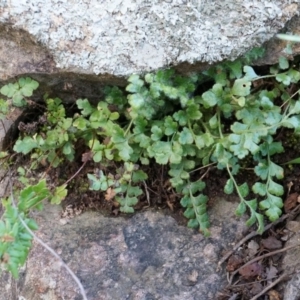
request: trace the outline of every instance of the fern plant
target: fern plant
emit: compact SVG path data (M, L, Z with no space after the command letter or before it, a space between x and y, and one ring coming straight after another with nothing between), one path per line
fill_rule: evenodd
M282 57L278 64L270 68L269 74L260 76L256 74L253 68L244 64L262 53L257 49L244 59L218 65L204 72L186 77L177 74L172 70L161 70L154 74L132 75L125 91L116 87L106 87L105 97L95 106L86 99L76 100L77 112L67 117L66 108L60 98L45 99L46 109L39 126L33 133L25 128L13 148L15 152L31 156L31 169L43 164L54 168L61 165L66 161L74 162L78 149L81 149L83 165L90 161L96 166L94 173L88 173L87 178L91 190L106 193L106 197L118 203L121 212L132 213L143 192L142 186L147 179L146 167L154 162L167 167L170 183L180 197L180 202L188 219L188 226L199 229L204 235L209 235L209 217L207 211L208 198L205 194L205 179L196 171L212 165L228 174L228 179L224 188L226 194L236 193L241 198L235 214L242 215L247 212L251 215L246 223L250 226L257 222L259 232L263 231L265 215L271 221L278 219L282 212L283 203L282 196L284 191L281 181L284 176L284 169L276 162L275 156L285 151L282 144L275 139L277 131L282 128L294 129L296 135L300 130L300 110L299 91L296 87L300 79L300 72ZM27 105L26 97L38 86L32 80L28 79L17 84L4 86L1 91L8 99L0 99L0 108L4 116L11 105ZM17 233L13 228L19 213L25 218L37 200L34 193L28 193L26 205L20 205L15 209L5 200L6 213L0 226L0 236L15 236L8 242L13 242ZM52 203L59 203L67 196L69 179L55 189L42 180L37 186L43 189ZM254 172L258 179L253 186L237 180L241 167L241 161L247 157L253 160ZM21 175L26 191L38 187L26 179L27 174L23 169ZM6 246L0 249L1 260L7 254L11 253ZM16 191L16 195L21 204L26 193ZM5 265L13 271L19 265L16 260L12 267L8 267L8 260ZM198 89L200 84L206 88L202 93ZM7 157L7 153L1 153L1 157ZM7 217L11 225L5 225ZM250 192L256 196L249 199Z
M95 163L112 161L123 162L127 168L130 164L147 165L153 160L158 164L169 166L170 182L179 194L183 196L182 203L191 219L188 226L197 227L208 235L208 225L206 209L207 200L202 189L194 190L193 186L203 185L201 180L194 181L190 174L197 168L213 163L220 169L227 170L229 177L224 191L231 194L235 189L241 200L236 213L241 216L248 208L250 212L249 226L258 221L260 232L263 227L263 210L272 222L281 215L283 187L275 181L283 178L283 169L270 158L284 150L279 142L274 142L274 136L279 127L299 129L299 103L288 94L286 87L299 81L299 72L293 68L288 69L288 61L281 59L278 66L271 67L269 78L274 78L274 88L270 90L260 90L255 93L250 93L253 82L266 78L266 76L258 76L250 66L242 66L241 61L228 62L200 74L187 77L177 75L171 70L160 71L155 74L148 74L143 78L137 75L130 76L126 91L130 94L126 96L118 87L108 89L106 99L95 107L86 99L80 99L76 102L80 113L68 118L60 99L47 99L46 124L33 136L26 136L15 142L14 151L26 154L30 152L33 161L46 159L55 168L65 159L72 161L74 157L76 141L83 140L92 153L92 158ZM137 184L132 187L132 181L112 180L111 185L95 183L105 179L105 174L96 179L96 175L88 174L89 178L93 177L92 190L97 184L102 191L105 187L113 187L122 211L131 213L141 191ZM240 168L239 162L250 154L257 165L253 171L262 179L251 188L261 198L246 200L250 190L246 182L238 185L235 178ZM212 79L215 83L201 95L194 95L198 83ZM195 204L197 201L202 203L198 213ZM227 129L223 123L231 122ZM133 176L137 170L131 170ZM190 213L192 207L195 215Z

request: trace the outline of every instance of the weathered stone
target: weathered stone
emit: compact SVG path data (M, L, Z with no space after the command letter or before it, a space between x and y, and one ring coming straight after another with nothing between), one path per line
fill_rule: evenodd
M288 250L284 256L282 263L282 269L288 274L292 275L289 281L283 284L284 286L284 296L283 300L295 300L299 299L300 295L300 276L298 272L300 268L300 257L299 236L299 232L300 228L299 223L299 216L297 220L288 222L286 227L288 228L291 236L285 245L286 247L294 245L297 247Z
M280 40L276 36L264 44L264 47L266 50L264 57L256 61L255 60L255 65L268 65L277 64L279 56L284 56L292 60L294 56L295 56L300 54L300 43L293 43L291 47L292 53L288 53L287 49L288 41ZM295 16L288 22L285 27L282 31L282 33L287 33L293 35L300 35L300 16Z
M158 69L188 63L213 63L227 59L234 59L253 47L261 45L284 27L285 23L298 12L298 1L289 0L263 1L259 0L195 1L176 0L166 1L160 0L146 1L142 0L128 1L121 0L105 1L90 0L86 1L30 0L2 0L0 4L0 76L2 80L26 73L41 73L45 74L68 73L91 75L95 78L104 80L107 74L119 77ZM101 75L100 79L94 75Z
M142 299L168 299L173 300L216 299L215 294L227 283L225 272L216 273L217 263L222 255L222 250L227 250L233 241L243 238L246 228L243 220L234 217L234 210L236 203L229 202L224 199L216 199L215 204L210 213L212 219L211 238L205 238L199 233L185 227L178 225L174 219L159 212L149 211L137 214L130 218L111 218L105 217L95 212L87 212L73 219L64 226L59 223L59 207L47 205L43 212L37 213L35 217L40 227L37 235L58 253L80 279L86 291L89 300ZM29 300L45 299L49 300L64 299L81 299L76 285L59 263L41 245L35 244L32 250L28 261L18 281L14 281L7 273L3 273L0 280L0 300L24 299Z
M297 273L293 275L286 285L284 293L284 296L283 300L298 300L300 296L300 274Z

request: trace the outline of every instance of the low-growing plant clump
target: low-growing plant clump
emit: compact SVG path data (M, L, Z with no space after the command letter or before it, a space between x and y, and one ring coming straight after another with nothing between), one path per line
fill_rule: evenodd
M258 223L258 231L263 232L265 216L271 221L277 220L282 213L284 189L280 181L284 176L284 170L273 157L284 152L283 144L275 139L280 128L291 128L296 136L300 131L300 107L298 83L300 79L300 72L283 57L277 65L271 67L267 75L259 75L248 65L250 60L261 54L261 49L255 49L245 58L221 64L201 73L185 77L177 74L172 70L163 70L143 76L134 75L130 77L125 91L117 87L106 87L104 98L96 105L91 104L88 99L78 99L76 111L70 117L61 99L45 97L46 109L34 126L22 124L20 136L13 146L12 152L30 156L31 170L45 164L54 169L66 161L73 162L78 156L78 149L82 149L82 167L90 161L98 166L97 172L87 174L90 190L106 193L107 197L118 203L120 211L131 214L143 193L142 187L148 177L144 167L154 162L159 165L165 165L168 171L170 185L176 190L188 222L188 227L197 228L205 235L209 235L209 217L207 213L208 198L205 194L205 178L199 175L199 170L214 165L217 169L227 171L228 177L224 190L226 194L237 193L240 201L235 212L239 216L249 212L248 226ZM42 201L48 198L54 204L59 204L67 195L71 178L59 186L53 187L44 177L34 184L21 167L18 175L25 188L14 191L15 204L12 196L2 200L5 211L0 222L0 256L2 266L18 277L18 267L25 262L31 243L32 236L24 228L21 219L34 231L38 226L27 214L33 209L42 209ZM28 98L38 86L37 82L29 78L20 78L18 82L5 85L0 89L5 98L0 100L0 109L2 119L14 107L28 106ZM252 159L253 171L259 180L251 186L246 182L238 182L236 178L241 170L242 162L246 157ZM15 156L8 151L0 153L4 162L10 164ZM115 174L106 171L107 166L115 166ZM199 86L205 87L205 91L200 93ZM256 196L249 199L249 194Z

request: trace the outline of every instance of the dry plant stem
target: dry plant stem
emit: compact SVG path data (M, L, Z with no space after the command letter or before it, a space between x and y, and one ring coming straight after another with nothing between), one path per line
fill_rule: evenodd
M145 181L146 180L143 180L143 184L145 188L145 190L147 201L149 206L148 207L152 206L151 205L150 198L147 185Z
M53 160L54 162L55 160L58 156L56 153L50 164L46 171L43 173L42 178L46 178L46 176L52 167Z
M84 289L79 279L74 273L55 251L40 239L39 239L27 225L22 218L18 215L19 220L29 233L38 243L52 254L61 264L71 276L76 283L79 288L81 294L83 298L83 300L88 300ZM9 167L9 178L10 192L12 200L13 206L16 207L16 205L13 194L12 181L11 171Z
M147 186L147 190L149 190L153 193L157 195L158 195L160 194L150 188L151 187Z
M200 167L189 172L190 174L194 172L198 171L202 169L207 168L213 165L216 165L218 163L211 163L209 164L208 164L204 166Z
M230 277L229 284L231 284L234 276L243 268L259 260L261 260L267 257L272 256L279 253L284 252L290 249L300 246L300 244L295 244L297 245L292 245L275 251L259 256L249 261L239 268L232 273Z
M235 251L247 241L252 238L258 235L260 235L260 233L253 231L235 245L231 251L230 251L225 255L222 258L218 263L217 270L217 272L221 270L221 266ZM282 216L276 221L266 226L265 225L264 232L268 230L273 226L274 226L283 221L298 211L300 207L300 205L299 205L290 212Z
M205 177L209 172L211 168L209 166L208 168L205 172L200 178L199 180L203 180L204 177L205 179Z
M164 181L163 177L164 171L164 166L162 165L161 179L159 184L160 186L160 191L162 190L166 198L167 199L169 200L168 194L167 194L163 185ZM161 196L160 194L160 198L161 200Z
M250 282L245 283L237 284L238 282L233 284L232 286L231 284L231 287L238 288L247 286L251 285L250 286L254 284L267 281L273 279L277 278L276 281L279 277L278 276L274 276L274 277L262 279L261 280L257 280ZM291 273L286 276L290 276L294 274L295 273Z
M64 184L68 184L71 180L77 176L86 164L87 162L86 160L76 172L77 173L73 174L73 176L68 179Z
M263 295L269 290L276 285L281 281L283 281L287 276L288 278L288 274L284 273L280 276L280 277L265 288L258 294L250 299L251 300L255 300L259 298L259 297Z

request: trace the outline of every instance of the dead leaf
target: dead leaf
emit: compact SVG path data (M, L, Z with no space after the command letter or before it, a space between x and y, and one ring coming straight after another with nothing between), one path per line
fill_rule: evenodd
M268 292L269 298L269 300L280 300L282 299L279 293L275 290L271 290Z
M277 268L273 266L268 267L270 268L266 268L266 279L269 280L270 280L276 277L278 272Z
M106 190L105 196L105 200L109 201L113 199L114 198L116 194L115 190L110 187Z
M93 156L91 151L89 151L82 154L82 162L84 163L88 161L92 160L92 158Z
M259 248L259 246L257 242L253 240L252 240L248 243L247 247L248 245L248 254L251 258L252 257L258 252Z
M24 110L15 107L15 108L12 109L11 112L8 113L8 115L6 115L6 119L8 119L14 121L15 121L22 115L23 111Z
M282 242L277 239L273 236L269 236L268 238L264 239L262 239L261 244L265 249L272 250L281 249L282 247Z
M168 206L173 213L174 210L174 204L170 201L168 200L166 201Z
M113 206L117 208L121 207L120 206L120 203L116 201L113 201Z
M300 231L300 225L299 221L288 221L286 225L286 228L290 231L294 232L295 233Z
M10 258L9 254L6 252L2 255L2 257L0 261L4 263L8 263Z
M110 142L111 138L110 137L106 137L103 141L104 146L105 145L108 145Z
M263 268L262 267L259 263L255 262L251 264L244 267L239 270L239 274L247 280L252 279L255 277L260 276L261 276Z
M289 194L292 186L294 185L293 182L289 182L287 185L288 189L288 194Z
M6 242L11 243L9 242L14 242L15 240L16 239L12 236L8 234L4 234L1 238L1 241L5 243Z
M251 291L250 289L250 293L253 295L256 295L260 293L263 289L263 287L261 283L259 282L255 282L252 286Z
M42 158L40 161L40 164L44 167L45 167L49 164L48 163L46 158Z
M285 242L289 239L291 234L289 230L288 229L284 229L283 228L282 233L283 234L280 239L284 242ZM287 225L286 226L287 228Z
M115 215L113 216L117 216L119 214L120 210L117 208L112 211L112 213Z
M290 212L292 210L296 207L298 203L298 199L299 195L298 193L293 193L289 195L286 199L284 203L284 209L286 213Z
M232 255L228 260L227 267L226 265L226 269L228 272L232 272L239 268L242 264L243 262L242 258L238 255Z

